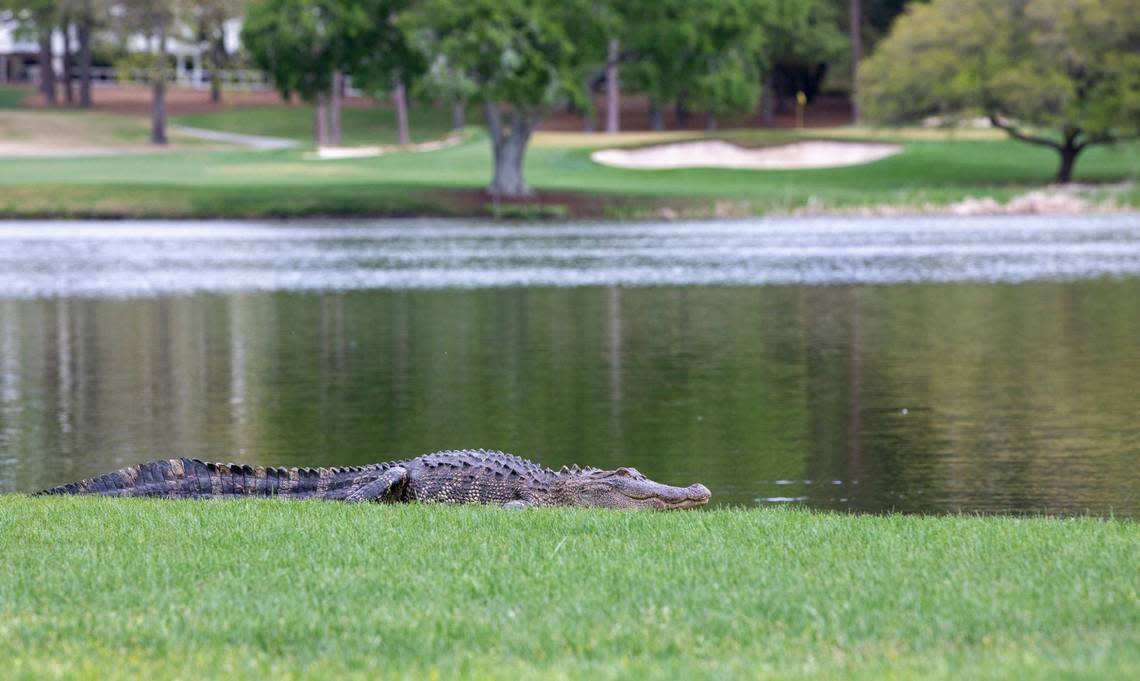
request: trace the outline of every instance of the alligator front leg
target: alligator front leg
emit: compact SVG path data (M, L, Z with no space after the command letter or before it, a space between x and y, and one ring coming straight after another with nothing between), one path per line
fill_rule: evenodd
M345 497L345 501L351 503L368 501L385 502L397 501L400 497L408 479L408 471L403 467L397 466L388 469L376 479L366 483L354 490Z

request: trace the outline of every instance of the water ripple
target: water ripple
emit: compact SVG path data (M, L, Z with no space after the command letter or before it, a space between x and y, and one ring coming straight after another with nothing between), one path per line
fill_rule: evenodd
M365 223L308 222L0 222L0 298L80 296L126 297L213 292L284 290L316 291L354 289L708 285L827 284L880 284L965 281L1010 282L1139 276L1140 272L1140 213L1088 216L945 217L861 219L790 218L735 221L616 224L522 225L423 220L388 220Z

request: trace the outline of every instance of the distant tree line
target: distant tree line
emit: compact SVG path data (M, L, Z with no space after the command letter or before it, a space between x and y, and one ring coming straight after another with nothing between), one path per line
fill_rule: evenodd
M663 128L665 107L672 107L679 122L700 114L711 128L723 117L757 111L770 123L778 92L777 73L805 73L796 87L802 90L829 63L844 54L848 45L840 3L830 0L538 0L250 0L241 39L252 60L269 73L283 95L296 95L316 106L314 130L319 143L338 141L336 106L343 74L351 74L353 85L368 91L393 92L398 113L405 108L408 89L452 105L458 125L464 123L466 110L480 110L491 139L495 168L491 191L510 197L529 193L521 172L526 146L538 123L558 109L571 108L583 113L589 127L595 119L594 91L606 86L606 129L615 132L620 126L617 101L622 89L642 93L649 98L651 127ZM399 115L401 139L406 140L405 115Z
M814 97L825 77L858 92L857 109L873 121L912 121L926 115L977 114L1021 140L1057 149L1062 160L1057 179L1067 181L1080 151L1136 134L1140 82L1140 30L1133 0L705 0L201 0L0 0L0 8L40 39L40 64L53 63L51 35L62 28L64 100L90 107L92 38L97 31L145 37L149 50L139 59L152 73L154 142L165 142L165 88L171 38L200 44L214 77L233 55L226 55L224 25L241 17L243 56L265 71L283 96L300 98L314 107L314 136L318 144L340 143L340 105L347 83L373 96L393 97L401 142L409 141L407 103L412 95L449 105L457 128L465 125L468 111L479 111L491 139L495 168L491 191L508 197L528 194L522 171L527 144L539 123L557 110L580 111L589 130L596 124L595 93L605 91L605 130L619 130L621 92L639 92L648 99L650 128L663 129L667 110L681 126L698 119L714 129L724 117L755 113L762 124L771 124L777 108L797 90ZM49 104L57 97L54 69L44 69L40 85ZM221 96L216 80L210 96Z
M146 51L130 55L130 64L151 74L154 142L165 143L165 88L171 66L170 41L202 45L206 69L212 76L211 99L221 99L218 72L234 57L225 51L225 22L243 17L242 42L246 57L268 73L281 93L314 104L314 135L318 144L340 143L339 105L348 75L354 87L375 94L390 94L396 102L401 142L408 141L407 101L410 93L449 103L457 126L465 125L468 110L480 110L490 133L497 165L492 190L508 196L527 193L520 170L527 142L537 123L556 109L571 108L582 113L589 129L595 119L594 92L606 89L606 130L615 131L620 127L617 101L623 89L649 96L651 128L664 128L666 109L683 125L698 115L712 128L722 117L757 110L763 123L772 124L774 110L798 89L814 96L829 66L848 58L849 36L875 39L907 0L548 0L0 0L0 14L18 20L24 32L39 40L40 88L49 106L62 102L86 108L92 106L92 54L97 35L112 35L124 46L131 36L145 39ZM63 55L54 54L53 34L64 36ZM62 72L49 67L61 56Z

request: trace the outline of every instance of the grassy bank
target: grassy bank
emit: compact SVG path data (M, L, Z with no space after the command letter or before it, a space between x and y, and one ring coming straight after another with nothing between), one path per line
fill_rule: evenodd
M192 149L162 153L110 155L98 158L43 158L0 162L0 217L263 217L321 215L489 215L493 208L483 190L491 175L491 152L483 132L471 128L466 143L430 152L399 152L373 158L324 161L310 159L307 150L264 152ZM716 135L750 145L768 145L821 136L896 141L906 146L902 154L866 165L830 169L771 171L696 169L652 171L606 168L589 159L594 148L614 142L605 135L539 134L527 154L526 177L539 195L525 206L507 209L521 215L573 217L737 216L798 211L839 212L882 207L923 210L973 197L991 197L1002 203L1046 184L1055 172L1058 157L1052 151L1008 140L987 131L955 134L936 131L806 131L752 131L724 131ZM1112 148L1094 148L1080 157L1076 180L1096 185L1082 193L1092 203L1110 201L1119 206L1140 206L1140 142ZM239 109L182 117L183 122L199 127L308 139L308 110L299 108ZM390 142L395 138L391 112L379 109L348 109L346 128L350 144ZM443 135L448 124L442 114L418 112L412 127L418 139ZM644 145L653 136L635 133L617 141ZM1122 188L1107 185L1132 182Z
M842 516L783 510L640 514L562 511L505 512L494 508L348 506L322 503L256 502L216 503L0 497L0 651L5 677L174 678L224 675L308 677L651 678L1135 678L1140 672L1140 525L1116 521Z

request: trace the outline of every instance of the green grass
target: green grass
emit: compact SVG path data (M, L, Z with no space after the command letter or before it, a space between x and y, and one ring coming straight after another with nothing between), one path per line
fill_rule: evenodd
M24 100L29 94L29 88L8 86L0 86L0 110L4 110L19 109L24 107Z
M288 138L311 144L313 137L313 112L311 107L298 105L290 107L271 107L241 108L179 116L172 120L178 124L221 131ZM394 109L388 108L354 108L342 108L343 143L347 145L394 144L398 141ZM451 114L435 108L413 108L409 115L411 136L415 143L445 136L451 129Z
M316 502L201 502L0 497L0 648L6 678L384 677L567 678L1024 679L1137 678L1140 671L1140 525L1121 521L946 517L856 517L783 509L655 514L427 506L353 506Z
M307 160L304 152L194 151L116 156L97 159L38 159L0 166L0 216L208 217L306 215L486 215L488 202L470 192L486 186L491 174L491 154L485 136L476 131L460 146L429 152L401 152L373 158L332 161ZM526 176L530 184L546 195L542 215L565 216L641 217L658 214L665 206L680 214L746 215L789 212L806 207L837 211L882 205L916 208L987 195L1003 202L1049 182L1058 162L1052 151L1004 139L902 139L904 153L868 165L822 170L764 171L709 169L646 171L607 168L591 162L590 148L534 143L527 156ZM1091 198L1140 207L1140 142L1111 148L1095 147L1078 160L1076 180L1095 183L1132 182L1125 189L1091 189ZM308 139L309 111L299 108L230 111L180 119L190 125ZM350 143L391 141L391 112L378 109L350 109L346 123ZM417 112L412 125L420 137L435 137L447 131L444 112ZM755 145L788 141L788 131L725 132L720 135Z

